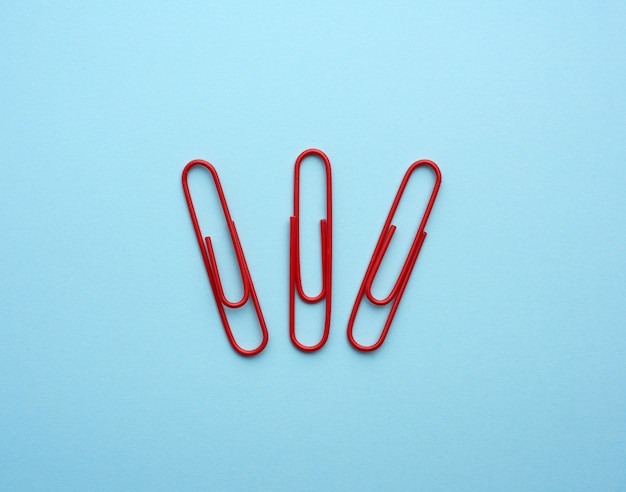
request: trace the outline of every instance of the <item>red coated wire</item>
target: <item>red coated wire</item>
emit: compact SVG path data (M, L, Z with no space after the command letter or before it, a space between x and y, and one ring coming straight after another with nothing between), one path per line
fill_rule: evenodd
M373 351L379 348L384 342L403 295L410 276L412 272L427 234L425 228L441 184L441 173L439 167L431 160L420 160L413 163L406 172L398 190L366 271L354 304L348 323L347 334L349 341L353 347L361 351ZM373 282L397 226L392 225L392 221L409 179L413 172L423 166L430 168L435 174L435 182L430 197L411 247L398 277L388 296L383 299L377 299L371 292ZM372 303L378 306L384 306L393 301L390 311L383 329L377 341L371 345L363 345L358 343L353 336L353 327L359 307L364 296Z
M315 149L308 149L301 153L296 160L294 168L294 215L290 217L290 283L289 288L290 296L289 300L290 318L290 337L293 344L299 349L306 352L310 352L318 350L325 344L329 336L331 316L332 259L332 184L331 167L329 159L322 151ZM299 220L300 210L299 198L300 192L300 169L302 161L309 156L317 156L324 162L326 179L326 218L320 221L322 281L322 287L320 293L315 296L308 296L303 290L301 275L300 252ZM310 346L302 344L297 338L295 324L295 292L307 303L317 303L325 298L325 318L324 329L321 339L317 344Z
M215 299L217 308L228 339L235 351L244 356L254 356L261 352L267 344L269 336L266 325L256 293L235 225L231 217L220 181L216 169L208 162L200 159L190 161L185 167L182 173L182 184L186 200L196 236ZM200 228L188 185L188 173L195 166L200 166L205 168L211 173L219 198L234 249L243 284L243 294L241 299L235 302L228 300L225 296L210 236L204 237ZM233 309L239 308L248 302L251 297L259 322L262 334L262 342L255 348L250 350L242 348L236 341L229 324L225 311L224 306Z

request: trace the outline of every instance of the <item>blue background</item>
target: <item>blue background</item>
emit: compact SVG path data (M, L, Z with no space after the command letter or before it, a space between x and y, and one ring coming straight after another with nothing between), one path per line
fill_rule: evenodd
M91 5L74 2L6 2L1 19L0 136L0 489L18 490L626 490L626 312L624 301L626 229L626 58L626 5L622 2L485 2L480 4L429 2L317 2L311 7L292 2L152 3L120 1ZM443 171L443 184L427 229L429 234L385 345L375 354L359 354L347 344L345 329L354 298L394 194L407 167L418 158L434 159ZM325 349L310 356L296 351L288 339L288 234L294 159L308 146L323 149L332 160L334 185L334 285L332 331ZM236 356L224 336L184 202L179 174L192 158L209 159L218 169L270 330L268 349L252 360ZM303 267L307 292L319 289L319 219L323 211L322 168L312 160L303 167ZM412 181L397 222L400 229L373 290L380 296L390 287L407 250L431 176L420 171ZM242 291L206 174L196 172L192 184L203 207L203 224L214 238L228 296ZM298 306L300 336L310 343L320 334L321 306ZM386 313L364 304L359 317L359 340L373 341ZM250 348L259 338L248 308L231 315L239 339Z

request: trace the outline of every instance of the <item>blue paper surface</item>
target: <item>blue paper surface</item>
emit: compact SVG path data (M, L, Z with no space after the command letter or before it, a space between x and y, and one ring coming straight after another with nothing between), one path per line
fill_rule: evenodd
M626 229L625 3L522 2L517 4L448 2L327 2L305 5L298 2L86 3L15 2L4 7L0 22L0 125L0 490L624 490L626 486L626 310L624 300ZM444 181L427 228L429 233L384 346L373 354L361 354L348 345L345 329L353 302L394 195L408 165L423 157L440 165ZM289 217L293 210L293 162L309 146L325 151L333 164L334 266L332 326L328 344L316 354L302 354L291 345L288 332ZM266 351L251 360L236 355L224 334L179 183L183 166L193 158L207 159L217 168L271 335ZM303 168L302 260L305 289L312 294L321 286L319 228L324 203L322 166L307 162ZM415 229L432 176L420 172L411 182L398 217L398 232L373 289L383 297L394 282ZM230 298L241 293L240 281L210 181L199 172L193 181ZM299 304L298 325L303 341L314 342L321 331L322 307ZM373 342L388 312L363 303L359 316L362 340ZM251 310L229 313L238 337L252 347L259 337Z

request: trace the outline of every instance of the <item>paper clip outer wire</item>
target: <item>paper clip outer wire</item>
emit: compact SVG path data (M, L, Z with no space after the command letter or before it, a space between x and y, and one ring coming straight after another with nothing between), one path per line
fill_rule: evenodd
M294 215L290 217L290 296L289 301L290 337L293 344L302 351L311 352L319 350L326 342L329 336L331 317L332 273L332 180L330 160L325 153L317 149L307 149L297 157L294 168ZM322 284L321 292L315 296L310 296L305 293L302 285L300 255L299 221L300 207L300 169L302 161L309 156L315 156L322 160L325 167L326 183L326 218L320 221ZM295 299L296 291L303 301L313 304L325 299L325 320L323 333L319 342L311 346L304 345L297 338L295 324Z
M182 174L182 185L195 233L209 279L214 295L217 307L225 332L230 343L236 352L243 356L253 356L259 354L266 346L269 338L266 325L243 251L235 225L231 217L220 181L217 172L211 163L198 159L189 162L185 167ZM210 236L204 237L201 231L191 196L188 184L188 173L195 166L200 166L205 168L210 172L216 188L231 238L242 279L243 293L241 300L233 302L226 298L219 273ZM238 308L247 303L251 296L259 322L262 334L262 342L255 348L250 350L242 348L236 341L229 324L225 311L224 306L234 309Z
M439 190L442 179L440 169L432 160L420 160L413 163L406 172L398 190L368 266L354 304L349 320L347 334L349 341L354 348L365 352L377 350L384 342L414 267L427 234L425 228ZM426 208L409 252L397 279L388 296L383 299L377 299L371 291L374 280L397 226L391 223L408 182L413 172L421 167L428 167L435 173L435 182ZM375 305L380 306L386 305L393 301L390 311L383 329L378 339L374 344L366 346L358 343L353 336L353 327L359 307L364 296Z

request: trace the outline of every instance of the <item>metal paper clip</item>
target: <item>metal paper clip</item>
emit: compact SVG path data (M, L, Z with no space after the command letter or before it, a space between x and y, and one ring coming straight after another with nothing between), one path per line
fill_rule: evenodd
M437 165L429 160L420 160L411 165L404 176L393 203L365 274L354 304L349 320L347 332L348 338L353 347L362 351L373 351L379 348L384 342L415 264L427 233L424 230L437 195L441 182L441 172ZM371 291L373 282L396 228L391 223L404 191L411 175L416 169L423 166L429 167L435 174L436 179L426 208L409 252L394 286L388 296L381 300L374 297ZM378 306L384 306L393 301L390 311L383 329L378 339L374 344L367 346L359 344L353 336L353 327L359 306L365 294L370 302Z
M294 170L294 215L290 217L290 337L294 345L302 351L311 352L320 349L326 342L329 335L331 316L332 253L332 187L331 166L328 158L322 151L315 149L308 149L301 153L296 160ZM326 218L320 221L321 250L322 286L320 293L316 296L308 296L304 291L302 284L300 258L299 221L300 169L301 163L307 156L318 156L323 162L325 167L326 181ZM296 291L302 300L308 303L316 303L325 298L325 319L323 335L317 344L310 346L304 345L298 341L295 328L295 297Z
M242 248L234 223L231 218L224 194L217 172L211 163L203 160L192 160L185 167L182 173L182 184L196 236L218 309L227 337L232 346L241 356L252 356L258 354L264 349L268 341L268 332ZM218 269L210 236L204 237L201 231L191 197L188 184L188 173L195 166L201 166L209 170L212 176L219 198L231 238L241 275L243 286L243 295L239 301L233 302L227 299L224 292ZM234 309L239 308L248 302L251 297L259 322L262 333L262 340L259 346L251 350L244 349L235 341L223 306Z

